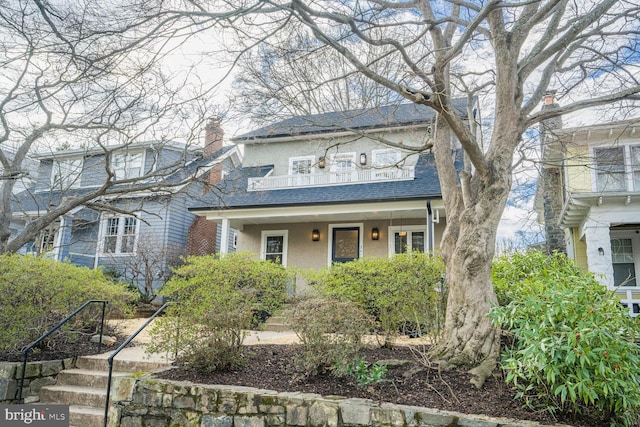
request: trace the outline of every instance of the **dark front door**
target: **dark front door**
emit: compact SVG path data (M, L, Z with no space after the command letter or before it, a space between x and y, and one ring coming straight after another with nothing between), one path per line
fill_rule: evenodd
M332 259L333 262L345 262L352 261L360 257L359 248L359 237L360 231L359 227L347 227L343 228L333 228Z

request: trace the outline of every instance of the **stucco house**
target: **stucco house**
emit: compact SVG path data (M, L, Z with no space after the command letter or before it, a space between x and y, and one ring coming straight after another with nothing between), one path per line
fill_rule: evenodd
M92 268L102 267L112 270L123 278L139 282L142 274L150 273L154 275L154 288L159 285L168 260L186 252L199 253L203 247L210 246L205 252L219 250L220 239L216 229L212 231L204 243L192 236L199 234L198 223L188 209L221 179L222 175L240 164L240 156L235 146L223 146L222 135L217 122L209 122L204 148L192 148L180 143L141 143L92 149L71 149L41 153L34 157L39 161L38 178L34 186L15 195L13 202L13 222L17 232L28 222L53 209L67 198L81 197L101 187L108 179L115 183L112 190L96 199L92 199L64 215L40 233L37 239L22 248L21 253L43 254L54 259ZM129 190L137 183L152 184L142 191ZM152 271L133 271L145 261ZM193 239L192 248L186 248L189 236ZM153 262L142 258L154 256Z
M433 156L426 148L432 137L434 110L414 103L374 108L294 117L235 137L231 141L244 149L242 166L230 172L216 189L210 194L206 204L189 208L195 213L221 225L223 230L237 229L236 251L255 253L257 257L295 267L316 269L364 257L386 257L409 250L430 251L437 249L446 221L439 181ZM457 141L451 140L451 153L461 168L461 153ZM459 99L455 105L461 115L466 117L466 103ZM305 285L298 280L298 291Z
M547 152L543 160L548 173L556 174L557 215L548 218L562 230L567 254L583 267L596 274L599 281L619 294L622 302L633 316L640 315L640 281L636 278L640 268L640 118L630 120L620 121L566 129L554 129L546 133Z

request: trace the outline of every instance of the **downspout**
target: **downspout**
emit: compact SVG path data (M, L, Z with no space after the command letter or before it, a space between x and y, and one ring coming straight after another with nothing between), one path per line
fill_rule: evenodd
M433 235L434 231L433 214L431 206L431 202L428 198L426 203L427 209L427 247L429 254L433 253L434 249L434 240Z

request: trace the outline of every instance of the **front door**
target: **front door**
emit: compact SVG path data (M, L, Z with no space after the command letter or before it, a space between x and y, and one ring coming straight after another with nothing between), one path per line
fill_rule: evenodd
M359 249L360 235L360 227L344 227L342 228L333 228L332 251L332 262L345 262L352 261L360 257Z

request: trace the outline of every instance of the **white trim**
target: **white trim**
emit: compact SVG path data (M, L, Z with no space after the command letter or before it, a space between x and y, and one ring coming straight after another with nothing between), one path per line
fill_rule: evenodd
M102 257L110 256L108 257L128 256L135 255L136 253L141 221L139 217L139 213L132 213L131 215L127 215L101 212L99 232L98 235L97 254ZM118 219L133 218L136 220L135 229L135 236L133 244L133 252L105 252L104 247L108 220L112 218L120 218ZM118 232L116 236L117 241L116 248L121 248L122 234L124 227L124 221L118 221Z
M288 162L288 175L310 175L315 173L315 167L314 169L315 160L315 156L312 155L308 156L299 156L289 157ZM294 174L293 163L293 162L297 161L310 161L310 166L309 173L301 174Z
M393 166L400 162L402 158L402 154L399 149L391 148L385 148L383 149L376 149L372 150L372 166L374 167ZM381 163L377 161L377 157L384 154L397 154L398 159L392 163Z
M358 258L362 258L364 254L364 249L363 251L364 243L364 223L343 223L339 224L328 224L328 256L327 265L330 266L332 265L333 243L333 230L336 228L352 228L356 227L359 228L359 239Z
M288 230L262 230L261 234L260 258L266 261L266 245L267 237L276 236L283 236L283 252L281 262L283 266L287 267L288 238Z
M428 241L431 237L426 225L413 225L405 226L400 225L396 226L390 226L387 228L388 236L388 252L389 258L396 254L395 249L395 233L402 231L407 231L407 245L411 251L412 248L412 241L410 237L412 232L424 232L424 252L428 251Z

